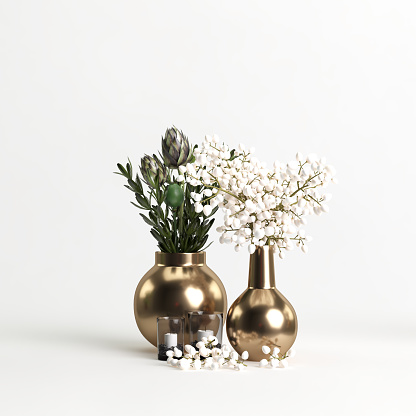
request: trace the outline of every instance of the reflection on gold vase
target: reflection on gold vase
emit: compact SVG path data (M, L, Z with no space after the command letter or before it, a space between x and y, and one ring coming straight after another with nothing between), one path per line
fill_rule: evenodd
M248 288L237 299L230 308L227 317L226 329L229 340L234 349L240 354L244 351L249 351L249 360L258 361L267 357L262 353L261 346L266 345L272 348L279 347L282 355L286 353L295 341L297 333L297 317L294 309L287 299L275 288L274 262L272 250L268 246L258 248L250 257L250 264Z
M220 279L206 264L206 252L190 253L171 253L155 252L155 265L146 273L137 286L134 299L134 309L137 326L145 338L156 347L157 343L157 317L164 316L186 316L188 311L204 311L212 313L217 311L227 313L227 301L225 289ZM189 330L185 327L185 343L189 344Z

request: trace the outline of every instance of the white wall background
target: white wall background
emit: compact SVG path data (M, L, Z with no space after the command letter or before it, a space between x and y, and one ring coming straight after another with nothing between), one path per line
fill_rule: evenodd
M292 160L296 152L322 154L337 168L339 185L332 187L331 213L310 219L307 229L314 238L308 255L293 251L275 265L279 287L298 311L300 329L297 347L306 357L314 349L325 359L325 346L335 340L350 346L343 357L360 354L366 340L393 355L391 342L402 349L416 344L416 314L414 268L414 165L416 100L415 7L411 1L216 1L206 2L184 1L2 1L0 5L0 275L0 333L5 351L3 381L10 391L5 414L46 414L57 409L43 401L19 402L22 379L30 374L36 385L44 367L16 366L22 356L32 363L41 355L43 364L55 351L58 367L62 365L59 347L68 346L68 359L84 346L126 349L147 348L135 326L131 300L139 278L151 267L156 244L130 202L131 198L120 177L113 174L117 162L125 162L128 155L136 165L144 153L157 152L164 129L173 123L184 130L194 144L206 134L216 133L233 146L240 142L256 146L257 157L268 162ZM248 252L238 253L216 242L208 251L208 263L225 284L230 303L246 288L248 268ZM82 395L76 395L68 414L93 414L99 408ZM39 385L50 390L59 374L51 368L50 376ZM408 371L398 377L398 391L406 391ZM140 407L128 407L120 391L124 415ZM378 412L397 406L392 397ZM53 391L66 403L65 388ZM344 414L342 410L328 407L328 414ZM411 410L403 398L401 415ZM58 350L46 353L44 347L57 344ZM390 358L381 356L380 365L388 365ZM99 410L112 415L110 405ZM386 386L372 392L379 397ZM318 365L313 376L321 373Z

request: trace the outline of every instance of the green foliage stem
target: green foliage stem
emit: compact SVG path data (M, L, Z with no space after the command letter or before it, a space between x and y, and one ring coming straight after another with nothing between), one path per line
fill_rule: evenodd
M207 246L208 234L214 222L213 216L218 208L217 206L208 217L201 213L196 213L190 196L191 192L201 193L203 186L194 187L188 184L181 185L185 195L184 203L177 208L173 208L166 205L165 200L168 184L163 183L159 184L158 178L155 178L154 187L145 183L147 191L143 188L143 181L138 174L134 175L132 165L130 159L124 167L121 163L117 164L119 172L113 172L127 178L127 185L124 186L135 194L135 202L130 202L136 207L146 213L139 213L145 223L151 227L150 233L156 240L160 251L170 253L187 253L203 251ZM169 171L169 178L173 177Z

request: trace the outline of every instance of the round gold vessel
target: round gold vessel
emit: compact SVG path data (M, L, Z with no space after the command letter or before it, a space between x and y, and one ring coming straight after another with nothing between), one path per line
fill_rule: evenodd
M240 355L243 351L249 351L249 360L257 361L269 357L262 353L262 346L267 344L270 348L279 347L282 355L286 353L295 341L297 333L297 317L294 309L287 299L275 288L274 261L272 252L267 246L258 248L250 257L250 264L248 288L237 299L231 306L227 316L226 330L230 343Z
M137 326L145 338L156 347L157 345L157 317L164 316L185 316L188 311L222 312L226 315L227 307L227 301L225 289L220 279L206 264L206 252L190 253L171 253L155 252L155 265L146 273L137 286L134 299L134 309ZM185 327L185 343L189 343L189 331Z

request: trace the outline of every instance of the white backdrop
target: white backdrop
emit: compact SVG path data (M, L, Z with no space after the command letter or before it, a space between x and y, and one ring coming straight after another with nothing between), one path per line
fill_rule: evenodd
M68 2L3 0L0 4L0 175L1 193L0 216L0 369L1 413L7 415L140 414L144 410L164 412L171 406L178 412L204 399L219 411L246 409L284 411L288 414L373 414L412 414L411 385L415 375L416 311L413 254L415 225L413 203L416 98L415 9L411 1L210 1L74 1ZM256 155L267 162L292 160L297 152L322 154L337 168L339 184L328 189L333 193L329 214L310 219L307 230L314 238L307 256L295 250L276 264L277 286L293 304L299 316L298 353L291 370L271 371L251 368L245 373L181 373L154 360L155 353L136 330L131 301L138 280L152 266L156 245L133 205L121 177L113 174L117 162L126 162L128 155L136 166L144 154L159 151L161 135L172 123L181 128L195 144L206 134L216 133L232 146L241 142L256 147ZM220 245L213 230L214 243L208 251L208 264L223 280L230 303L247 287L248 253ZM217 385L219 399L184 392L179 400L173 388L192 382L204 389ZM217 404L227 397L222 409Z

